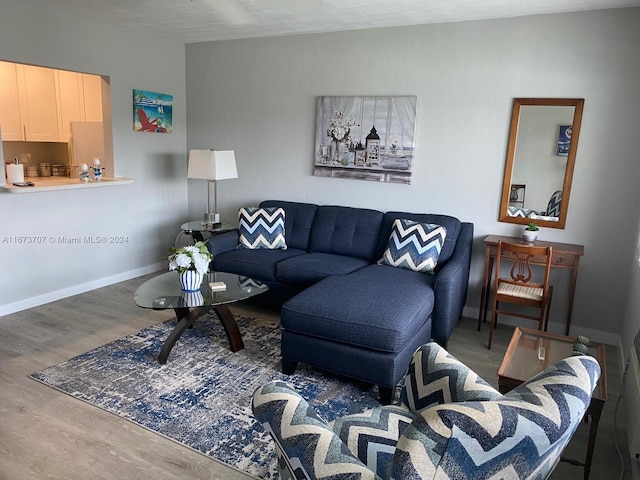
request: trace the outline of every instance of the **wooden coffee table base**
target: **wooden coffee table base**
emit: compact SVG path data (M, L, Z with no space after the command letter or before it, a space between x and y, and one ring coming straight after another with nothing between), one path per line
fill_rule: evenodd
M165 364L170 353L174 345L184 332L188 328L192 327L194 321L201 316L209 311L213 308L217 315L226 333L230 346L231 352L236 352L244 348L244 344L234 316L226 305L222 304L215 306L207 306L192 308L174 308L178 322L176 326L168 336L162 348L158 358L159 364Z

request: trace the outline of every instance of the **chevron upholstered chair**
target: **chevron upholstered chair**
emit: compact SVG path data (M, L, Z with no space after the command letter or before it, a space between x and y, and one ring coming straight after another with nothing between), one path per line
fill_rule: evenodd
M284 382L270 382L254 392L252 408L256 418L275 440L280 479L396 479L544 479L549 476L587 409L601 370L597 361L590 356L573 356L560 361L503 396L437 344L431 343L419 348L414 354L402 388L400 405L383 406L325 423L305 400Z

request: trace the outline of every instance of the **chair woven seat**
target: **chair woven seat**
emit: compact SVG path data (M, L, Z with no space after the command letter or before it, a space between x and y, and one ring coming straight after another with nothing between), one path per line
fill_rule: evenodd
M543 288L529 287L520 285L516 285L507 283L500 283L497 291L499 294L506 295L534 300L541 301L543 297Z

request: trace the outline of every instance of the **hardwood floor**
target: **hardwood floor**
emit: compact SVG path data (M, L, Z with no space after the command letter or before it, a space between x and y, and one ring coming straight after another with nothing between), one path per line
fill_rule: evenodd
M152 274L0 318L0 480L42 479L81 480L88 479L135 479L139 480L178 479L215 479L234 480L251 478L246 475L130 422L73 398L28 378L29 374L171 317L171 312L139 309L133 302L133 291ZM492 351L486 350L487 328L477 333L475 319L462 319L449 342L449 350L493 385L497 387L497 369L512 332L512 327L502 326L496 330ZM607 364L609 396L601 421L594 456L591 479L617 478L621 470L613 439L614 408L620 391L620 369L615 348L607 347ZM582 424L565 453L571 457L583 459L588 425ZM231 305L232 311L278 320L278 313L247 304ZM582 478L582 468L560 463L551 478L556 480ZM626 453L626 442L623 431L617 434ZM631 479L627 466L625 479Z

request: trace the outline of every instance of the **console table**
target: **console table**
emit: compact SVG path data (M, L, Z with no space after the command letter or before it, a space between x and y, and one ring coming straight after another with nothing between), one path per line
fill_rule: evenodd
M579 245L541 241L536 241L535 246L550 246L553 248L551 268L556 268L571 269L571 280L569 296L569 304L566 322L565 335L569 335L575 291L577 281L580 258L584 255L584 245ZM485 251L481 296L478 323L478 330L480 330L482 324L485 320L488 307L489 293L491 289L491 282L494 262L497 255L497 247L499 241L524 245L529 245L520 238L516 237L489 235L484 239ZM533 257L531 264L543 265L543 262L538 261Z

